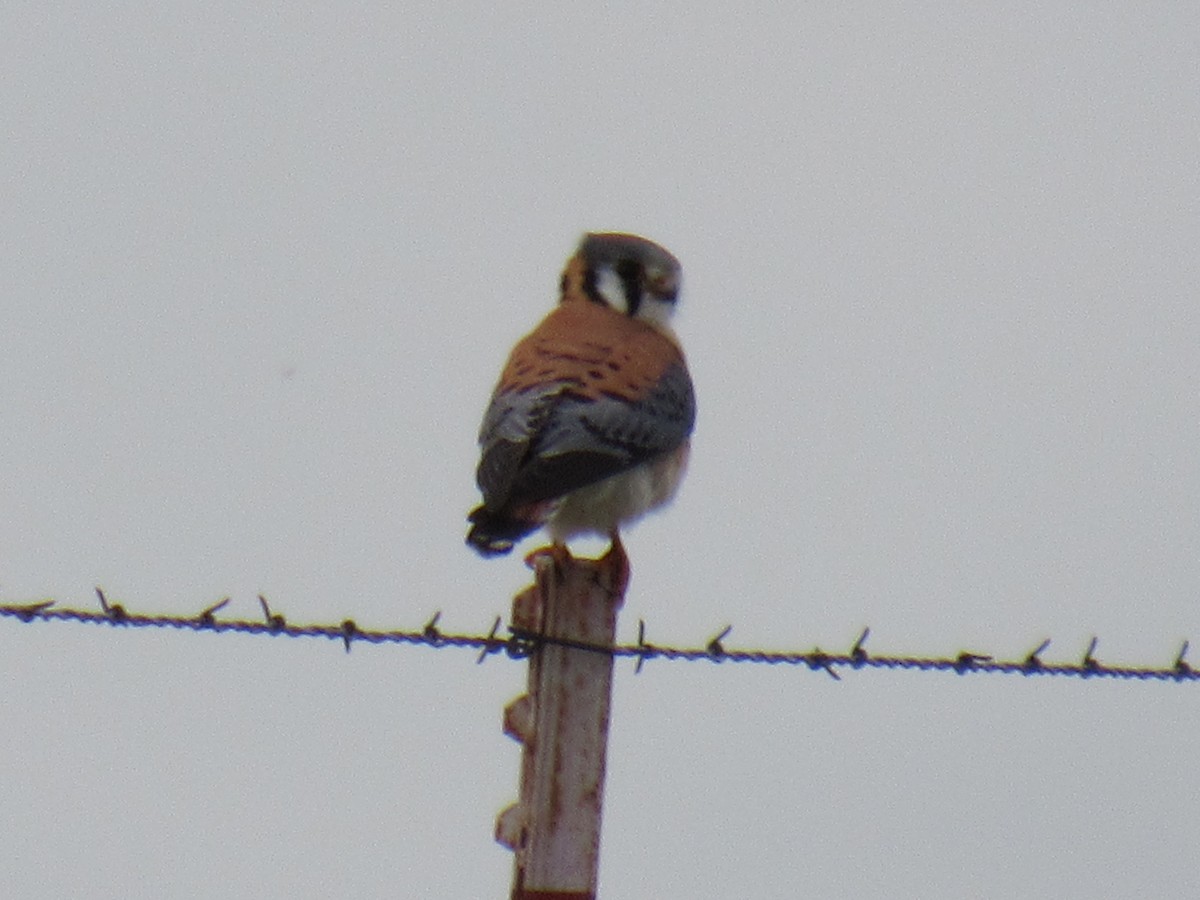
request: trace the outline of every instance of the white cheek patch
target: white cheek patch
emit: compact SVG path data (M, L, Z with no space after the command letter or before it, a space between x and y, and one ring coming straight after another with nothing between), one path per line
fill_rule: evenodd
M635 318L644 320L661 327L665 329L675 310L675 303L660 299L649 293L643 298Z
M597 269L595 285L596 290L609 306L628 316L629 309L623 281L611 267L605 266Z

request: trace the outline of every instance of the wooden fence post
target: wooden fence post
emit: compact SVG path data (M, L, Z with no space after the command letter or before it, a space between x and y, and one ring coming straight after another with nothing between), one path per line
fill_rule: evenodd
M546 642L534 648L529 660L528 691L505 708L504 731L523 744L519 801L499 814L495 838L515 852L512 900L594 900L596 891L613 662L611 654ZM627 572L624 552L619 547L609 556L598 560L576 559L560 549L534 555L535 584L513 599L513 627L559 640L609 647L614 645L617 613L623 601Z

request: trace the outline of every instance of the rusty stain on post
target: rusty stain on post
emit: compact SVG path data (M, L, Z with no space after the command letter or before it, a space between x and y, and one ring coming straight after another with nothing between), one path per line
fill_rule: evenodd
M514 700L505 710L504 731L523 744L519 801L498 816L495 838L516 853L511 900L580 900L595 897L597 876L613 660L608 654L544 643L530 657L527 694ZM575 559L561 549L537 554L533 559L536 583L514 598L513 626L555 638L603 646L614 644L617 613L622 603L627 571L623 552L597 560Z

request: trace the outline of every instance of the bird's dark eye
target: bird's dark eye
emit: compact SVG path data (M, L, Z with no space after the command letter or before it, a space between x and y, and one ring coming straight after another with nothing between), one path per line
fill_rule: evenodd
M652 265L646 267L644 274L645 287L655 299L665 302L672 303L676 302L679 287L677 270Z

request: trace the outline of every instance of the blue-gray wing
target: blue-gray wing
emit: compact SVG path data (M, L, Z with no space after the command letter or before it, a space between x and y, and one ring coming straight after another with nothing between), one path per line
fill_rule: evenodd
M696 413L693 386L685 365L681 361L670 366L648 390L633 398L607 392L594 396L584 393L576 382L560 382L513 391L497 391L485 414L479 438L483 453L476 477L484 499L484 508L491 512L555 498L631 468L679 446L692 432Z

